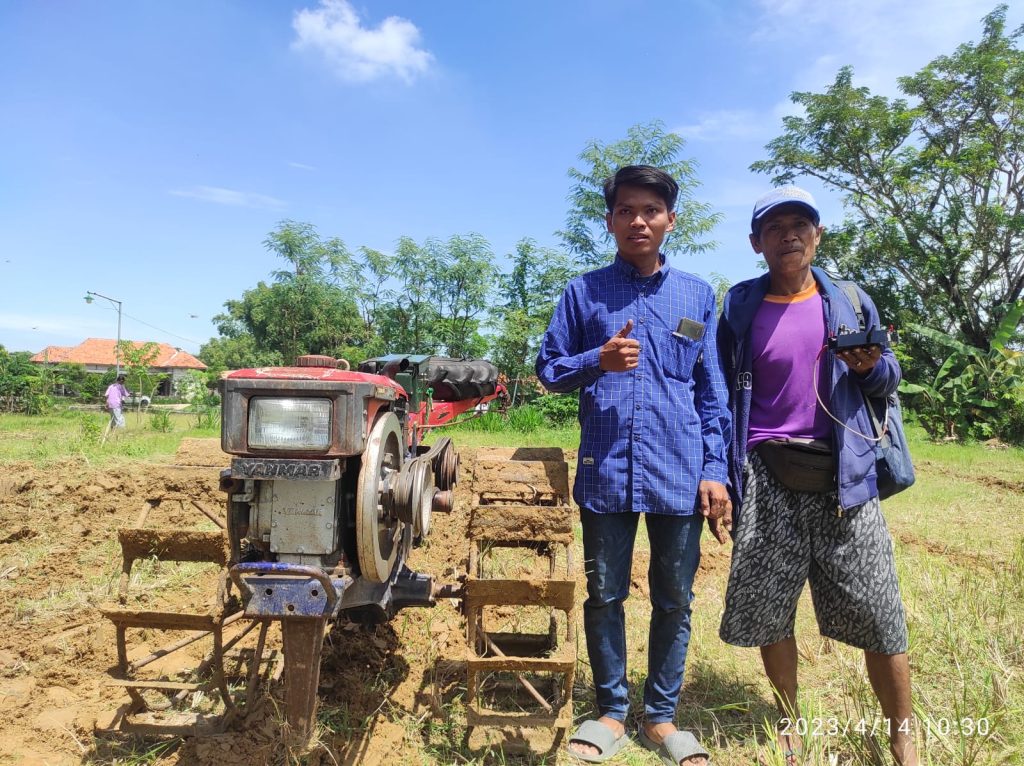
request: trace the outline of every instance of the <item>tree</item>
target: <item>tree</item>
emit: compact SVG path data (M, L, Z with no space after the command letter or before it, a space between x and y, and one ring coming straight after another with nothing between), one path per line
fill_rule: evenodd
M215 319L220 336L211 339L201 347L198 357L207 365L209 371L219 373L224 371L252 367L273 366L283 364L283 357L278 351L259 349L253 335L242 327L242 322L230 315L231 305L237 302L228 301L229 313L218 315Z
M479 234L471 233L466 235L455 235L444 241L433 239L427 240L426 247L431 253L430 261L434 270L430 277L430 288L433 302L437 309L437 325L435 333L449 357L478 357L486 349L486 342L479 333L481 318L488 308L493 285L498 273L489 243Z
M357 266L340 239L321 240L312 224L282 221L264 242L265 247L285 260L291 267L273 272L274 283L259 282L256 287L244 292L241 300L229 300L224 304L228 312L213 317L222 336L219 342L205 345L201 352L215 364L232 362L231 367L276 363L292 363L297 356L310 353L340 355L360 340L362 323L354 296L343 286Z
M548 324L555 305L565 285L576 271L570 257L559 251L538 247L533 240L526 238L517 243L515 254L509 256L512 266L511 271L498 277L498 287L502 302L491 311L491 324L496 331L492 341L492 360L512 382L534 376L534 360L538 351L539 341ZM510 386L517 391L514 383Z
M584 169L570 168L568 174L574 181L568 197L571 207L567 215L565 230L557 232L567 250L578 256L581 271L606 265L614 252L614 242L605 225L606 206L603 194L603 182L624 165L647 164L666 170L680 186L675 229L666 239L662 249L668 254L704 252L716 244L711 241L701 241L719 221L720 216L711 212L710 206L695 200L694 193L699 184L694 161L678 158L686 143L678 134L665 131L661 121L629 127L626 139L605 145L596 140L589 142L579 157Z
M7 412L24 412L28 414L42 414L52 407L52 375L44 368L30 361L31 356L30 352L9 352L0 344L0 409Z
M436 311L431 302L429 283L438 266L434 261L434 254L408 237L404 236L399 239L396 250L393 275L397 286L385 292L383 304L380 308L379 328L382 341L388 353L411 353L416 354L433 353L438 343L434 336Z
M457 357L481 355L486 347L486 341L479 332L497 271L489 244L481 235L455 235L446 240L429 238L422 245L407 237L400 238L389 274L393 277L395 287L383 291L382 296L376 300L376 319L373 327L379 331L380 344L390 353L441 354ZM382 269L378 264L370 270L378 279Z
M119 354L122 359L128 387L140 395L151 396L157 388L166 375L162 374L153 375L150 371L159 355L160 351L158 344L153 342L137 343L132 341L122 340L118 346Z
M396 259L392 256L377 250L361 246L355 268L350 272L352 276L348 283L348 288L356 301L363 324L360 345L364 358L370 358L385 353L387 344L380 336L378 326L385 308L388 295L387 285L396 273Z
M274 271L273 276L278 283L287 283L306 278L316 282L338 284L340 274L352 268L352 258L342 240L336 237L323 241L312 224L287 220L279 222L277 229L270 233L264 243L265 248L275 253L288 262L292 268Z
M218 395L211 387L211 378L209 372L205 373L195 370L189 370L177 380L175 386L177 395L181 397L187 402L192 413L196 417L196 428L208 428L214 426L217 413L217 406L220 400Z
M823 243L823 256L845 274L865 284L890 309L960 339L972 348L987 349L1003 318L1024 294L1024 55L1018 46L1024 27L1005 33L1006 5L1001 5L984 19L984 34L978 44L962 44L951 56L940 56L914 75L898 79L899 88L908 98L889 99L852 84L852 69L843 67L826 93L797 92L791 96L805 114L784 118L785 133L767 144L770 157L751 166L783 183L805 175L844 193L849 218L837 235Z

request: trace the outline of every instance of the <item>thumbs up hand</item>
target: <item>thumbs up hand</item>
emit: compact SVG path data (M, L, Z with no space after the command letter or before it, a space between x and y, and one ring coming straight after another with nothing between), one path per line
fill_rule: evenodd
M637 340L629 337L633 328L633 319L629 319L622 328L601 347L599 358L599 365L602 370L612 372L621 372L635 369L638 365L640 345Z

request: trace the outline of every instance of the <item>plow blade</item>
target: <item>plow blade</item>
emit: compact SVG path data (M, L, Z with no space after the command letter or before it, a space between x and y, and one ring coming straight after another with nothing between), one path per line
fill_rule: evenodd
M327 621L322 619L285 619L281 624L283 640L286 719L293 737L304 741L312 732L315 718L320 671L320 657Z

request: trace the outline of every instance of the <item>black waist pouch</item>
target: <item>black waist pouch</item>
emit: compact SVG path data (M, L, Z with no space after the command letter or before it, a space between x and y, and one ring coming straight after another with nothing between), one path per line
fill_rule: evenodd
M819 440L803 440L773 439L759 443L755 449L760 458L778 481L791 490L803 492L825 493L836 491L835 465L831 443Z

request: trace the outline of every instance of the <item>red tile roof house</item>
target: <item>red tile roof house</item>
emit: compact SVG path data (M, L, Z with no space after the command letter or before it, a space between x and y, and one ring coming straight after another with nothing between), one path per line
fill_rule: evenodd
M73 347L49 346L29 359L34 363L55 365L63 363L82 364L89 373L104 373L117 367L116 341L112 339L90 338ZM156 393L163 396L170 395L177 381L189 370L207 370L206 365L187 352L160 342L156 359L150 369L151 374L165 374L169 376L160 385ZM137 349L145 343L136 341L131 341Z

